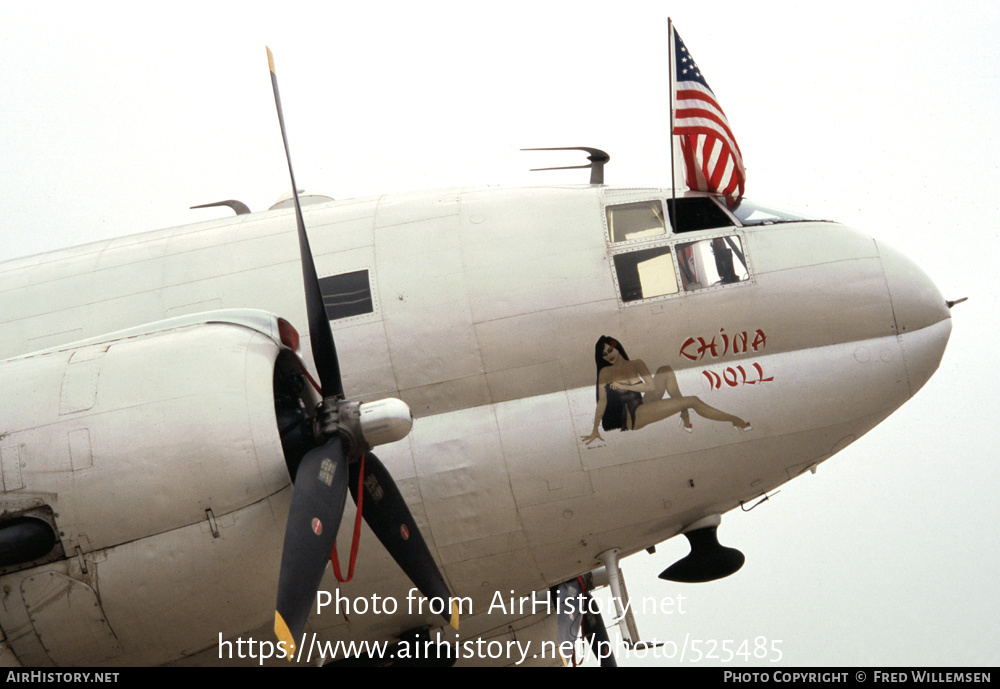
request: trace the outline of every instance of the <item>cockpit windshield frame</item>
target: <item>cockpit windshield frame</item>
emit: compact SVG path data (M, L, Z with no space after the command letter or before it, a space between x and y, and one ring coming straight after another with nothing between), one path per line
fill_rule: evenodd
M744 198L721 204L726 206L728 211L733 215L742 227L753 227L795 222L824 222L820 219L805 216L800 213L752 202Z

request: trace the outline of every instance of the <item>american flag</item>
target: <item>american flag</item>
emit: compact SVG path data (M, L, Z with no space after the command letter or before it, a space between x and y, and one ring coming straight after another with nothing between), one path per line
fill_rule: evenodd
M707 82L675 29L671 25L674 41L674 70L675 108L673 134L679 138L685 165L687 186L693 190L714 192L739 197L744 194L745 174L742 156L725 115Z

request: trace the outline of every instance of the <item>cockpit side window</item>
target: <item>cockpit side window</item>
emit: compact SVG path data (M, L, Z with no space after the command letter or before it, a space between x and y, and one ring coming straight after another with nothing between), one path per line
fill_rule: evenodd
M606 216L609 240L614 243L660 236L666 234L662 205L659 200L654 200L606 206Z
M648 249L614 255L614 265L623 303L678 293L678 287L671 246L662 246Z
M710 197L693 197L689 198L667 199L667 205L674 233L680 233L711 229L730 227L735 225L731 217Z
M642 248L628 246L613 250L611 254L616 282L623 305L655 298L686 294L702 290L725 289L735 285L752 284L751 271L741 235L735 232L692 241L673 241L665 245Z
M684 290L688 292L715 286L739 283L749 279L749 272L740 236L730 235L690 242L676 244L677 259Z

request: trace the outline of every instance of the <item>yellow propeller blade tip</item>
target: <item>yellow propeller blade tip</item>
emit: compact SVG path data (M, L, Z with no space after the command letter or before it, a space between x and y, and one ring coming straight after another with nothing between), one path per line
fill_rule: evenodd
M458 601L452 599L452 616L449 622L450 626L458 632L459 626L459 606Z
M274 628L275 634L279 641L286 643L287 653L287 658L291 663L294 658L296 645L293 637L288 627L279 612L275 611L275 624Z
M268 59L269 69L271 73L276 73L273 60L273 55L269 47L265 46L267 53Z

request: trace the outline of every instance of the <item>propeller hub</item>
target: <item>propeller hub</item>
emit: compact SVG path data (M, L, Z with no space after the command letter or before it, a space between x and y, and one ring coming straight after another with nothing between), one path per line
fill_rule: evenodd
M337 398L329 398L320 403L316 414L318 434L324 439L337 435L343 438L347 445L349 457L355 458L374 447L398 441L406 437L414 424L410 407L399 399L391 398L361 404Z

